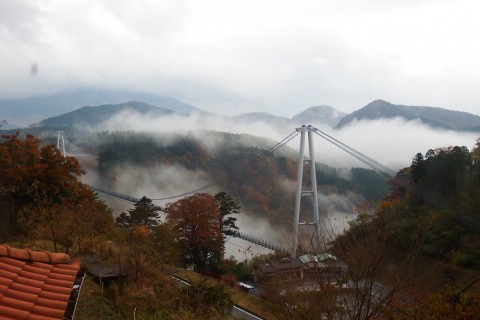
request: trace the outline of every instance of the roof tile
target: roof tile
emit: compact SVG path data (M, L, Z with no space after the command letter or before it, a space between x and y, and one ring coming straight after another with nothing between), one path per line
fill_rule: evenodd
M36 304L42 306L65 311L65 310L67 306L68 302L64 301L60 301L42 298L38 298L36 301Z
M38 274L36 273L23 270L21 270L18 274L19 277L21 277L39 281L46 281L48 278L48 276L44 274Z
M21 249L13 248L7 245L0 245L0 256L6 256L15 259L34 261L36 261L53 264L60 264L58 263L70 264L71 260L69 256L63 253L57 253L32 251L28 249Z
M5 263L5 261L0 261L0 269L6 271L10 272L14 274L16 274L23 269L14 265L8 264L10 263Z
M29 312L23 310L19 310L5 305L0 305L0 317L5 317L7 320L9 316L9 318L17 320L26 319L28 319L29 313Z
M26 250L13 248L6 245L0 245L0 320L11 319L19 320L23 319L36 320L46 320L63 319L80 265L78 261L72 264L69 257L64 254Z
M39 294L39 298L40 297L52 300L61 301L68 301L69 297L68 295L51 292L43 291Z
M38 288L42 288L44 285L45 284L41 281L39 281L27 278L22 277L18 277L14 280L18 283L32 287Z
M56 293L65 295L69 296L71 291L71 287L69 288L62 287L58 287L54 285L44 284L43 289L44 290L48 292ZM73 286L73 283L72 284Z
M29 311L33 308L34 304L34 303L17 299L12 298L5 296L3 296L0 300L0 305L3 305L11 307L17 309L22 310Z
M62 319L65 312L65 310L54 309L54 308L35 305L31 311L32 311L32 313L38 314L44 316L49 316L47 317Z
M32 287L30 286L17 283L12 283L10 286L10 288L20 291L28 293L36 294L36 295L40 294L41 290L41 288L36 287Z
M5 293L5 296L11 297L12 298L26 301L30 302L34 302L37 300L38 296L38 295L26 292L16 290L12 289L8 289Z

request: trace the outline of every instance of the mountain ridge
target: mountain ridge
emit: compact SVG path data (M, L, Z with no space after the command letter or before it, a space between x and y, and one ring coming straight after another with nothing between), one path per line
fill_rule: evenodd
M115 108L125 108L124 103L137 104L136 111L142 114L152 114L159 117L174 114L182 115L197 114L201 120L209 119L219 121L229 121L247 123L263 122L278 128L295 127L305 124L309 124L320 127L327 126L331 128L340 129L351 124L355 121L400 118L410 121L419 121L430 127L459 131L480 132L480 116L464 112L435 107L421 106L411 106L395 104L379 99L373 101L361 108L349 114L340 111L330 106L322 105L312 106L289 118L265 112L253 112L230 116L226 116L206 111L173 98L123 91L84 88L74 91L57 93L53 95L14 100L0 100L0 119L5 119L12 124L21 124L14 118L23 115L29 118L34 127L44 126L53 124L57 126L67 126L77 124L87 124L92 127L107 119L106 115L98 117L99 109L84 109L86 105L91 108L109 105L111 114L116 114ZM81 109L85 119L81 119L78 113L70 114ZM151 106L146 109L138 106L142 103ZM39 119L40 113L49 115ZM89 111L97 116L88 115Z
M79 126L95 126L107 120L113 116L125 111L134 111L153 116L164 116L178 114L177 112L167 109L136 101L131 101L119 104L108 104L97 106L86 106L61 115L60 116L48 118L36 124L32 125L33 127L52 126L78 127Z
M73 111L84 106L95 106L109 104L120 104L129 101L141 101L147 104L167 109L181 113L207 113L207 112L179 100L173 98L143 93L117 90L108 90L93 88L81 88L76 90L64 91L55 94L8 100L0 100L0 118L8 117L10 123L18 123L26 125ZM20 121L23 117L24 121Z
M376 99L364 107L347 115L340 120L336 128L342 128L355 121L364 120L390 119L399 117L409 121L419 120L423 123L434 128L438 128L461 131L477 131L480 126L480 116L465 112L436 107L396 105L380 99Z

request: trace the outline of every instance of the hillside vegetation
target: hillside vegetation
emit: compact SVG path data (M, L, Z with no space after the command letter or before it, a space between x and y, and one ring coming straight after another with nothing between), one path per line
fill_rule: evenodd
M123 174L131 165L143 167L179 165L192 171L201 170L207 173L212 182L238 199L244 208L268 219L274 224L282 223L290 225L294 210L295 184L297 172L297 153L287 146L272 154L265 154L268 149L275 144L273 141L244 134L234 134L215 132L204 132L197 136L192 134L187 136L171 135L153 136L145 133L123 132L105 133L97 134L94 140L88 143L91 153L98 154L98 170L107 185L112 183L116 177ZM340 177L336 169L317 163L317 180L323 185L322 192L327 194L334 193L344 194L348 192L354 192L371 201L378 201L387 191L386 178L372 170L361 168L351 168L349 179ZM185 192L200 186L193 186L185 183Z
M248 266L224 256L226 234L223 226L235 224L233 214L239 209L230 195L222 191L215 196L205 193L197 193L168 204L165 209L167 216L165 224L158 221L159 209L147 198L142 198L133 208L113 219L111 210L77 179L84 173L75 157L64 157L53 145L43 145L33 136L5 135L0 145L0 241L20 246L24 243L48 243L52 251L66 251L71 254L96 254L105 265L120 264L128 276L118 286L112 285L99 297L97 288L88 283L90 295L83 305L85 318L91 317L91 306L99 306L107 317L124 319L136 312L137 319L224 319L229 315L234 295L226 286L235 286L237 276L249 274ZM381 315L388 319L478 319L480 315L478 294L470 297L464 294L477 283L480 258L479 217L480 207L480 140L472 151L462 146L427 151L415 156L410 167L400 170L390 182L390 193L378 202L374 213L369 205L358 206L359 219L351 224L350 230L330 244L332 253L348 264L348 269L339 286L317 279L322 289L299 293L291 283L275 286L276 292L267 292L268 304L259 303L264 311L285 319L318 319L319 313L351 319L369 319L371 315ZM171 136L168 144L142 134L126 133L103 133L91 150L99 150L99 171L108 180L132 165L147 167L159 164L167 165L178 163L193 170L199 167L218 179L223 187L244 193L248 190L282 190L270 179L293 179L296 167L287 150L280 154L264 156L261 138L254 147L243 147L244 136L213 133L209 145L191 136L183 137ZM361 181L377 181L380 177L364 169L352 169L353 180L340 179L331 168L322 167L316 174L332 181L331 189L341 192ZM171 280L172 265L195 270L219 278L221 282L200 281L188 289L177 287ZM265 216L273 219L273 212L280 212L281 205L275 211L269 196L281 203L286 200L252 191L253 206L265 209ZM438 282L425 293L426 281L414 281L421 271L427 279L436 263L459 266L454 268L435 267L450 273L434 272ZM372 299L377 280L392 289L388 302ZM470 268L472 272L464 272L460 283L455 277L462 275L461 267ZM213 137L229 142L213 144ZM400 300L394 300L397 292L402 294ZM222 158L215 158L212 154L222 154Z

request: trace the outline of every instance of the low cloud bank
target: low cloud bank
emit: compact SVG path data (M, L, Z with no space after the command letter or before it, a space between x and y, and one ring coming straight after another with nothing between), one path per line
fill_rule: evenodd
M357 121L341 129L333 129L329 127L320 127L318 128L346 144L395 170L410 165L411 159L419 152L425 153L429 149L439 148L457 145L472 148L480 133L461 132L439 129L434 129L418 121L407 121L400 118L369 121ZM176 115L157 118L141 115L135 112L126 111L115 116L94 130L125 131L137 131L157 133L185 133L196 134L201 130L209 130L233 133L245 133L261 137L269 138L275 141L280 141L296 129L258 121L252 122L241 122L225 117L196 114L185 116ZM365 165L315 134L313 134L317 161L338 168ZM298 136L287 144L291 147L298 150L299 142ZM214 145L206 139L205 139L206 145ZM219 145L222 141L215 141L215 145Z
M480 133L458 132L448 130L434 129L416 121L407 121L400 119L357 121L342 129L319 128L343 142L395 170L409 166L413 157L419 152L424 154L427 150L457 145L472 148ZM136 113L128 113L115 116L101 126L100 130L121 131L137 131L157 133L186 133L195 135L210 148L215 148L227 142L218 137L211 138L198 130L209 130L236 133L244 133L273 139L278 142L295 129L277 127L261 122L245 123L235 122L230 119L215 117L210 118L199 115L155 118L142 116ZM172 166L157 166L150 168L132 166L117 173L113 188L117 191L137 197L145 195L152 198L161 198L186 192L213 182L208 174L199 170L189 170L176 164ZM319 193L319 205L321 214L322 238L326 243L349 227L348 222L355 219L354 206L363 201L362 196L355 193L340 194L323 192ZM265 220L242 213L237 215L240 231L287 246L291 245L291 230L278 230L278 226L273 226ZM348 175L348 167L365 165L336 147L314 134L315 140L316 161L339 169ZM270 252L270 250L250 244L240 239L230 238L227 244L227 256L233 255L240 260L251 257L255 254ZM285 189L293 191L297 183L286 180L281 182ZM298 136L287 145L298 150L299 142ZM158 201L159 206L177 199ZM212 193L221 191L211 188L205 191ZM93 175L90 180L96 180Z

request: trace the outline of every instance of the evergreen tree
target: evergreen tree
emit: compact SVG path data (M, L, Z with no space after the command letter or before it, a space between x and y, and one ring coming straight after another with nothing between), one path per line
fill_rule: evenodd
M144 196L135 204L134 208L120 214L116 219L116 221L120 226L125 227L143 226L152 227L158 225L158 219L160 214L161 208L153 204L152 200Z
M232 235L234 231L233 229L237 230L239 229L236 225L237 218L233 217L226 217L230 215L239 213L240 206L236 203L232 196L224 192L219 192L213 197L219 206L221 217L220 216L221 222L221 232L226 235Z

